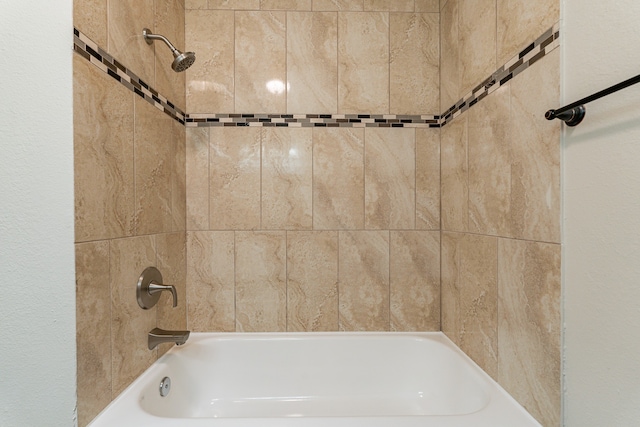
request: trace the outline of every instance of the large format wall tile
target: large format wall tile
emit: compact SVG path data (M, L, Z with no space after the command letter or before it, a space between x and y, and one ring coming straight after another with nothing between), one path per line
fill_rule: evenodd
M465 95L483 80L496 70L496 15L495 0L475 0L471 1L458 1L459 14L458 19L459 52L458 65L461 71L460 91L456 99Z
M232 332L236 331L235 318L235 290L234 231L199 231L187 233L187 251L188 255L186 277L187 275L188 325L189 329L198 332L218 331L223 332Z
M415 0L415 12L427 12L436 13L440 12L440 4L439 0Z
M262 133L262 229L310 229L312 225L312 129L308 128L292 129L285 129L263 128Z
M494 378L498 379L498 310L497 255L498 247L497 238L485 236L453 233L442 233L442 307L442 331L450 338L486 372Z
M285 232L279 231L262 231L260 232L236 232L236 315L236 330L242 332L286 332L286 239Z
M511 183L511 217L513 237L534 240L560 243L560 133L561 125L558 120L550 121L540 119L540 112L559 104L560 84L560 48L541 59L539 64L526 70L511 82L512 152L513 157Z
M311 10L312 0L260 0L260 8L263 10L296 10L309 11Z
M172 120L171 125L172 134L173 164L171 174L171 203L172 231L185 231L186 227L186 136L184 127L176 121Z
M185 41L186 48L196 53L196 61L190 68L185 71L187 80L186 93L186 108L189 113L199 113L222 112L229 113L234 111L234 94L235 90L234 71L235 52L234 43L234 11L188 10L185 17L186 26Z
M73 5L73 25L85 34L100 46L107 47L107 29L108 25L107 12L107 0L74 0Z
M76 324L77 368L77 405L78 425L84 426L111 402L112 375L111 370L111 304L109 276L109 241L104 241L75 244L76 264Z
M113 240L110 245L111 323L112 369L113 384L112 389L112 398L116 397L136 378L156 360L156 350L150 351L147 346L148 332L156 326L156 309L144 310L139 307L135 295L135 287L139 276L145 268L156 265L156 254L154 236L137 237Z
M155 48L163 49L167 48L158 44L148 45L142 34L143 27L153 30L154 16L154 0L108 0L108 44L107 51L124 65L133 71L148 84L155 87L155 63L154 56Z
M364 0L313 0L312 5L314 11L363 11L363 6Z
M235 15L236 24L235 29L235 111L239 113L246 113L250 112L267 113L286 111L286 13L277 11L237 11Z
M185 0L185 10L202 9L207 9L208 7L208 0ZM223 2L229 3L230 0L219 0ZM256 0L254 1L258 1L260 0Z
M339 328L343 331L388 331L390 326L389 300L390 296L389 279L389 231L340 231L339 236Z
M364 129L345 128L341 129L331 129L313 130L313 229L360 229L364 227Z
M134 231L133 126L133 95L123 87L112 83L112 79L78 56L74 55L74 151L75 205L75 239L79 242L132 235Z
M442 229L449 231L467 231L468 227L468 140L467 116L462 116L441 129L441 192L442 214Z
M441 101L439 111L443 112L459 100L460 94L461 69L459 65L460 51L459 29L458 22L459 12L458 1L447 1L440 13L441 45L440 70L440 97Z
M382 11L405 12L414 12L414 0L364 0L364 11Z
M247 10L256 10L260 9L260 0L208 0L208 9L224 9Z
M209 158L209 128L186 128L186 230L204 230L209 229L209 183L210 185L209 172L210 163Z
M476 233L492 235L511 236L511 230L509 218L510 212L511 166L511 139L509 135L510 123L509 119L510 111L510 85L505 85L486 98L476 107L468 112L469 128L468 144L469 148L469 230Z
M561 295L560 245L504 239L499 239L498 306L499 317L498 322L498 377L500 384L545 426L559 426L561 409L561 329L560 306Z
M165 47L162 42L155 42L156 46L155 53L155 89L165 96L176 105L183 109L186 107L185 97L185 72L176 73L171 67L174 58L171 50ZM185 11L184 6L181 1L161 0L154 0L155 17L153 31L166 37L175 45L178 50L185 51L192 51L193 49L189 46L185 46Z
M171 293L163 291L157 304L157 327L168 330L187 330L187 304L186 281L186 237L184 232L160 234L156 236L157 260L157 267L163 277L164 284L172 285L176 287L178 306L173 308L173 299ZM167 343L158 346L158 356L162 355L175 344Z
M553 26L560 18L560 0L541 0L533 2L525 0L497 0L497 55L498 64L503 64L523 49L545 31Z
M287 331L338 331L338 233L334 231L316 231L312 232L287 232Z
M370 128L365 131L365 225L367 229L415 229L415 129L394 129Z
M440 331L440 233L436 231L390 231L390 329L394 331Z
M287 112L292 113L304 114L315 113L337 113L337 13L303 12L292 12L287 14Z
M210 128L210 229L256 229L260 227L260 202L261 130L257 128L250 129L240 128L222 128Z
M416 129L416 229L440 230L440 129Z
M440 101L440 79L439 68L440 53L439 32L439 14L421 13L390 13L390 113L395 114L413 114L439 111Z
M388 13L374 12L365 12L361 13L338 13L338 76L338 112L343 113L373 112L384 113L389 112L389 30Z
M137 235L159 233L172 231L174 226L173 213L173 198L172 194L175 153L175 138L172 120L169 116L162 114L158 115L158 110L146 101L136 97L135 104L134 155L136 205L136 214L135 218Z

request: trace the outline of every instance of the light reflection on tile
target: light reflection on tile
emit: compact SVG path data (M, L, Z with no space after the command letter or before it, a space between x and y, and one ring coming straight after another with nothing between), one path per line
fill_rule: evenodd
M261 130L257 128L250 129L240 128L210 128L210 194L209 198L210 208L210 227L215 230L236 229L256 229L260 227L260 204Z
M242 113L250 112L267 113L277 111L286 111L286 99L287 95L286 74L286 13L278 11L237 11L235 15L236 24L235 29L235 111Z
M261 200L262 212L262 229L289 229L293 230L310 229L312 225L312 129L308 128L292 129L282 129L264 128L262 132L262 196Z

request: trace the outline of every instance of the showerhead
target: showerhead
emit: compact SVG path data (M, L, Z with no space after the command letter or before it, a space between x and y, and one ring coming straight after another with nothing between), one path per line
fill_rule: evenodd
M196 58L194 52L188 52L184 53L173 46L166 37L158 34L153 34L148 28L144 28L142 32L146 42L150 45L152 44L154 40L161 40L170 48L174 57L174 60L172 64L172 69L177 72L181 72L187 69L194 63Z
M177 50L174 54L174 60L172 64L172 69L177 72L181 72L185 70L191 66L195 61L196 57L194 52L189 52L183 53Z

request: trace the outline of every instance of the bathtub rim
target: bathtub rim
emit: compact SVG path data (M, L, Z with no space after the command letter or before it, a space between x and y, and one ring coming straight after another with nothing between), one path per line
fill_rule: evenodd
M478 375L495 389L490 397L491 401L486 409L491 408L496 395L505 400L512 408L529 422L531 426L542 427L524 407L518 402L494 379L463 351L442 331L413 332L381 331L325 331L321 332L192 332L190 340L183 346L173 346L142 373L104 408L87 426L92 427L100 427L112 424L106 418L106 423L102 420L109 410L118 404L124 404L130 407L134 407L154 421L153 425L164 426L169 426L171 422L191 421L190 425L197 426L210 424L192 422L196 420L208 420L193 418L166 418L153 415L141 408L136 395L131 396L127 402L124 398L148 381L146 377L163 368L162 363L174 353L190 344L210 338L215 338L228 340L235 339L265 339L270 337L291 339L317 337L343 337L354 336L377 337L413 337L417 339L429 339L441 343L459 355L464 361L472 366ZM247 418L243 420L262 420L259 425L266 427L286 426L292 421L306 420L305 426L310 427L323 424L327 419L338 420L342 418L326 417L304 417L300 418ZM469 418L478 413L449 416L424 416L434 420L442 420L437 425L444 425L444 420L452 420L456 418L468 419L459 424L454 421L445 425L452 427L466 426ZM367 425L372 427L387 426L383 420L396 417L352 417L358 420L367 420ZM401 417L407 419L412 418L419 419L424 417L416 416ZM230 420L241 420L243 419L226 419Z

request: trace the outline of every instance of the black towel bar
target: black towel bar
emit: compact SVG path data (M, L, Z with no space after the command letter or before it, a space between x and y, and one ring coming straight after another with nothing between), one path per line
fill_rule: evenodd
M640 75L638 75L629 79L593 94L571 104L565 106L556 110L548 110L545 114L547 120L559 119L564 121L569 126L577 126L583 119L586 112L584 105L588 103L623 89L640 82Z

